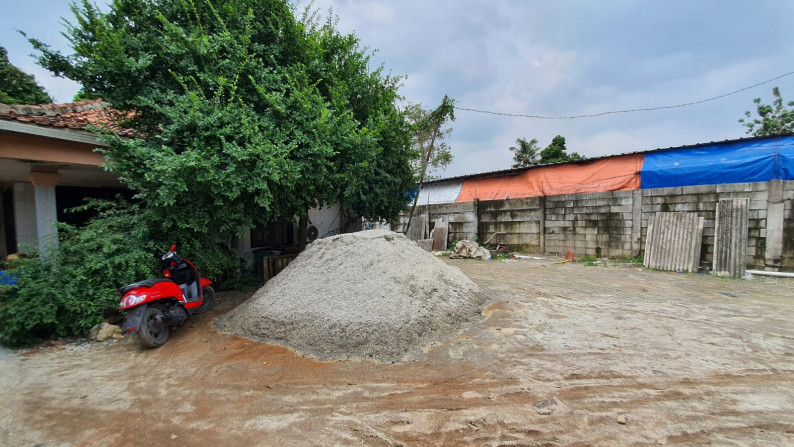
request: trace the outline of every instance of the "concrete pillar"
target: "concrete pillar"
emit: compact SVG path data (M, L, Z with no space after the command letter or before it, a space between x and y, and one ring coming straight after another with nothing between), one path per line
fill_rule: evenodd
M546 239L545 235L546 227L546 197L548 197L544 195L539 197L540 210L539 223L539 253L543 255L546 251Z
M784 210L783 191L783 182L780 180L770 180L769 185L766 226L765 257L765 266L776 269L781 266L783 247Z
M632 223L631 236L632 256L636 257L641 253L642 245L641 235L642 225L642 190L639 189L632 192Z
M57 211L55 191L60 175L56 172L43 172L31 171L28 177L34 188L36 227L40 254L44 257L48 256L51 251L56 248L58 243L57 232Z
M479 232L479 223L480 219L479 210L479 199L475 198L473 201L473 210L474 220L473 224L474 234L473 240L481 241L483 240Z

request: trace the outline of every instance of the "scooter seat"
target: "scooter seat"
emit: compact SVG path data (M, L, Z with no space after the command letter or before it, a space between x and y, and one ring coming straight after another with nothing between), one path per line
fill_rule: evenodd
M165 282L171 282L170 279L159 278L161 279L153 279L145 280L130 284L119 288L119 293L124 294L130 290L140 287L146 287L148 288L153 286L158 283Z

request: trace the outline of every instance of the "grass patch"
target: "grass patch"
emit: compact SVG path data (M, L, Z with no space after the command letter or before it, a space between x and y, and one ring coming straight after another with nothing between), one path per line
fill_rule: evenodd
M596 258L590 255L583 255L581 256L576 258L575 262L580 263L586 266L596 266L600 264L600 261Z

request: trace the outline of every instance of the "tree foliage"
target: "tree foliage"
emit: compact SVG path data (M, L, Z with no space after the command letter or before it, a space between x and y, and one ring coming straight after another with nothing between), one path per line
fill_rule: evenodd
M8 54L5 48L0 46L0 103L11 104L40 104L51 103L52 99L41 86L37 84L33 76L23 72L17 67L11 64L8 58Z
M108 13L103 13L86 0L72 7L76 19L65 31L75 53L65 55L34 39L30 41L40 53L39 63L59 75L81 82L85 97L101 97L122 113L135 112L125 124L139 131L141 138L127 140L108 133L107 168L120 174L166 230L186 240L204 239L207 246L230 246L231 236L244 226L257 226L285 216L306 216L310 208L341 202L355 213L373 219L394 217L406 203L414 178L409 165L411 134L404 115L395 107L399 79L384 74L382 67L369 71L370 58L354 35L339 34L331 20L321 25L310 18L300 21L284 0L113 0Z
M794 101L789 101L785 106L778 87L774 87L773 92L774 100L772 105L762 104L760 98L755 99L757 118L753 118L750 111L745 112L745 118L738 120L747 129L746 133L758 137L780 135L786 135L794 133Z
M538 164L543 164L562 163L572 161L583 160L586 158L575 152L568 155L566 145L565 138L557 134L549 145L540 152L540 160Z
M516 141L516 146L512 146L508 149L513 153L514 164L511 166L514 168L528 167L538 164L540 160L540 153L541 149L538 145L538 140L534 139L527 141L526 138L518 138Z

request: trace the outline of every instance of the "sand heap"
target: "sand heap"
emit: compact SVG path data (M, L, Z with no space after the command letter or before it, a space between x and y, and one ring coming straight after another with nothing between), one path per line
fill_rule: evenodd
M388 231L373 230L336 236L315 241L286 268L244 303L217 320L216 324L221 330L260 340L282 344L301 352L323 359L359 357L388 361L400 360L408 353L419 354L422 346L444 339L460 329L467 323L480 318L480 310L486 299L477 286L457 268L448 265L426 252L402 235Z

